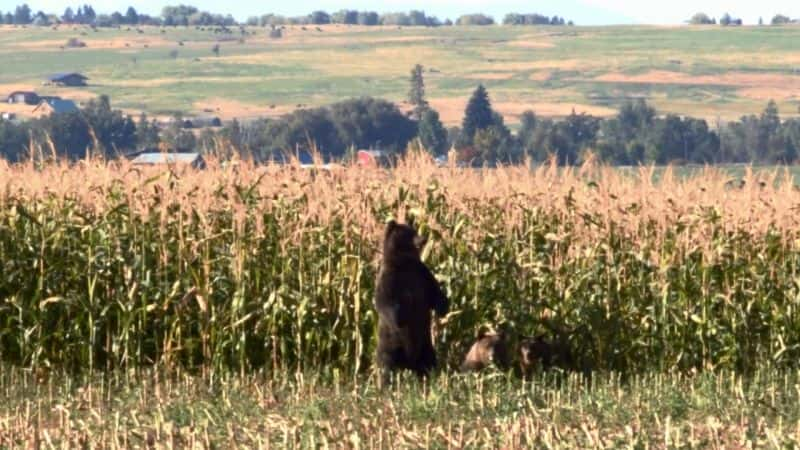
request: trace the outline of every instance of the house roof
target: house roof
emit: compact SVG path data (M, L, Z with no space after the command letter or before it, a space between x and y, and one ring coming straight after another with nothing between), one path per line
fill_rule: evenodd
M55 81L59 81L67 78L73 76L86 80L89 78L79 73L71 72L66 72L64 73L57 73L50 75L47 79L52 82Z
M133 164L192 164L202 159L200 153L168 153L154 152L152 153L144 153L140 154L133 160Z
M74 112L79 110L77 106L74 102L70 100L66 100L58 98L46 98L33 110L35 111L41 108L47 108L51 109L53 113L65 113Z

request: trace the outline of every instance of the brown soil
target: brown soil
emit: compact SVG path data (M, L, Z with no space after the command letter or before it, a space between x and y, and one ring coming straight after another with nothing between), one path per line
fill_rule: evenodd
M569 115L574 109L577 114L583 112L598 116L610 116L617 112L612 109L593 105L566 103L528 102L493 102L493 108L503 115L508 123L517 121L524 111L532 110L538 115L552 117L561 117ZM448 126L461 124L468 98L434 98L429 100L431 106L439 112L442 122ZM400 105L406 110L411 109L406 105Z
M278 117L290 113L296 109L296 105L275 105L273 108L268 105L253 105L233 100L216 98L195 102L194 107L198 114L214 115L223 120L264 117Z
M625 83L670 84L703 85L718 85L754 88L775 88L800 90L800 76L780 74L763 74L734 72L710 76L695 76L679 72L661 71L651 71L640 75L626 75L618 73L611 73L596 77L594 81Z

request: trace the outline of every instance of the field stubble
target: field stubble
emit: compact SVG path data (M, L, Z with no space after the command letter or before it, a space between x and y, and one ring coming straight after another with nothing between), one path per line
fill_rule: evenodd
M578 377L541 376L523 383L496 373L484 376L441 375L425 385L407 379L386 392L377 390L372 379L351 380L300 373L202 378L182 374L166 376L154 370L76 379L70 376L36 380L32 373L4 367L0 381L0 445L4 448L288 448L433 448L492 448L601 449L624 448L689 449L763 448L788 449L800 446L800 395L797 372L756 373L746 379L731 373L682 375L678 374L637 376L623 380L617 375L596 376L590 384Z

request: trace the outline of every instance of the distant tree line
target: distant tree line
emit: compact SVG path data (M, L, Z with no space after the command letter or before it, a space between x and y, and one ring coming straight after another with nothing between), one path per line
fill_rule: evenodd
M230 26L238 24L232 15L213 14L205 11L200 11L196 7L183 5L163 7L161 17L154 17L146 14L138 13L134 7L129 7L123 12L117 11L110 14L97 14L91 5L85 4L75 8L67 7L62 15L52 14L46 14L40 11L34 14L26 3L17 7L14 12L0 13L0 24L48 26L62 24L77 24L104 27L127 25L174 26Z
M252 26L304 25L314 25L337 24L371 26L384 25L407 26L425 26L434 27L444 25L453 25L448 21L441 21L436 17L426 15L424 11L414 10L407 12L399 12L379 14L373 11L361 11L345 9L332 13L319 10L305 16L288 17L274 14L265 14L261 16L253 16L247 19L246 24Z
M776 14L771 20L771 24L775 26L785 25L790 24L795 24L799 22L797 19L792 19L789 17L782 14Z
M716 18L711 18L708 14L700 12L696 14L689 19L688 23L692 25L717 25L718 23ZM739 26L743 25L743 19L733 17L728 13L724 13L719 20L719 25L724 26ZM794 20L789 17L782 14L776 14L771 21L771 25L777 26L798 23L798 20ZM759 25L764 25L763 19L759 19Z
M218 151L220 147L233 149L258 161L273 160L279 155L300 150L317 150L328 160L348 159L356 149L373 148L399 155L409 148L420 148L438 157L455 148L462 159L478 164L518 163L526 159L543 161L553 156L563 165L581 163L589 151L606 163L620 165L683 163L794 163L800 155L800 119L781 120L777 106L771 100L761 114L745 116L738 120L710 127L705 120L669 114L661 115L644 100L626 101L614 117L604 118L574 112L561 120L539 117L532 110L522 114L518 131L514 133L506 126L503 116L493 109L488 91L479 85L470 98L460 127L445 128L437 112L426 102L422 66L416 66L411 73L408 101L414 109L404 114L393 102L366 97L344 101L325 107L298 110L281 118L258 120L245 124L234 121L218 131L207 129L197 135L182 128L180 119L163 129L143 114L136 120L111 107L108 96L90 102L77 112L64 113L25 122L0 120L0 155L13 162L30 157L31 151L73 159L82 158L88 152L114 157L136 150L164 147L176 151Z
M80 24L105 27L128 25L177 26L228 26L239 25L231 15L213 14L188 5L164 6L160 18L138 13L134 7L128 7L126 11L117 11L110 14L97 14L91 5L85 4L75 8L67 7L62 15L33 12L27 4L22 4L13 11L4 14L0 11L0 24L47 26L61 24ZM412 10L408 12L390 12L380 14L374 11L363 11L344 9L331 13L319 10L303 16L290 17L273 14L249 17L244 24L251 26L314 25L335 24L374 26L380 25L399 26L426 26L430 27L460 25L492 25L496 23L492 17L484 14L466 14L458 18L455 23L448 19L443 20L419 10ZM550 17L538 14L523 14L511 13L504 18L503 25L558 25L573 24L558 16Z
M535 14L525 14L509 13L503 18L503 25L569 25L571 26L575 24L571 21L568 22L562 17L555 16L551 17L544 15L533 13Z

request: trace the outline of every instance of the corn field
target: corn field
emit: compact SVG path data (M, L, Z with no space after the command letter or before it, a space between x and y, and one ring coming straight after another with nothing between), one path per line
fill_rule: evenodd
M800 229L798 225L800 194L787 172L750 172L740 181L712 169L683 180L668 170L655 182L652 168L642 168L634 177L588 162L581 168L563 169L551 164L531 169L518 167L478 170L436 166L423 156L410 156L391 171L346 167L323 170L209 161L209 169L145 168L96 160L39 166L0 164L0 360L8 365L45 370L85 371L151 367L221 373L260 370L270 372L332 370L354 375L371 370L375 343L374 285L384 221L411 217L430 240L422 255L451 299L451 313L436 325L435 340L443 365L454 368L479 327L506 325L522 336L561 329L582 367L598 371L636 372L708 369L748 373L767 368L795 368L800 358Z

